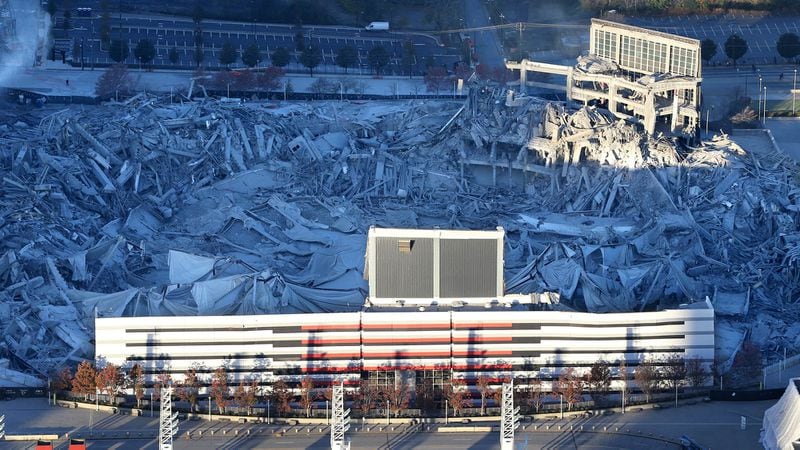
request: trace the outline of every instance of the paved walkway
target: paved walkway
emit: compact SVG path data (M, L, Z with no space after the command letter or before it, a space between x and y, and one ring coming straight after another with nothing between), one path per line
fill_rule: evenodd
M597 448L674 448L673 442L683 435L689 436L701 444L712 448L757 448L761 420L764 410L773 405L773 401L755 402L710 402L662 409L632 408L624 415L618 414L557 419L557 415L539 416L532 422L526 422L517 432L519 442L527 441L530 448L561 448L576 442L581 446ZM8 435L31 434L54 434L87 437L101 448L143 448L154 448L154 438L158 425L157 418L112 414L100 411L49 406L43 397L0 402L0 413L6 414L6 431ZM281 448L323 448L328 445L329 428L319 425L269 427L259 424L243 424L231 422L208 422L203 420L180 422L180 438L175 443L175 448ZM404 426L392 429L383 425L364 430L362 424L354 423L350 434L354 448L389 448L385 443L392 443L391 448L448 448L448 444L463 448L497 448L498 432L455 433L441 441L441 432L419 433L417 429ZM1 448L30 448L30 443L13 444L6 442ZM746 422L745 430L740 429L742 416ZM192 441L186 439L186 431L192 432ZM283 431L282 437L273 434L277 431ZM58 448L67 448L62 440ZM481 424L476 421L468 426ZM486 425L499 425L495 422Z

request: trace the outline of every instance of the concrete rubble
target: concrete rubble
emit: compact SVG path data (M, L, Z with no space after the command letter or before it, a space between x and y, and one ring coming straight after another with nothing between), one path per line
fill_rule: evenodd
M797 229L800 194L794 163L781 154L752 154L723 135L695 148L661 137L651 137L603 112L586 107L576 111L534 97L515 97L503 88L477 86L465 101L392 102L244 103L206 99L176 103L145 95L96 107L30 110L21 115L0 114L0 320L4 338L0 358L7 358L0 384L31 384L30 375L44 377L60 366L91 356L93 316L250 314L360 310L367 290L362 272L366 233L370 225L398 227L506 228L507 293L557 292L561 300L554 308L609 312L655 309L710 298L719 314L718 358L729 364L756 316L772 326L751 333L764 346L800 347L793 324L800 320L800 234Z

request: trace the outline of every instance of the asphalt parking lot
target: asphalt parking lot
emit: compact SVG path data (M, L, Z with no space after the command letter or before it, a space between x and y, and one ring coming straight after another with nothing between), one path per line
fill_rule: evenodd
M240 55L245 48L255 42L259 47L265 60L261 65L269 65L269 56L279 47L285 47L292 54L289 70L306 70L298 61L299 56L296 51L295 36L298 32L303 33L306 44L311 43L322 51L323 62L314 70L330 73L344 73L345 69L337 67L335 57L340 47L351 46L358 50L358 67L349 68L349 72L369 74L371 70L366 56L373 47L382 46L391 54L390 65L384 69L384 73L390 75L403 75L407 69L401 65L404 41L411 41L415 49L414 75L420 75L424 69L424 61L430 57L437 63L451 67L459 58L457 50L441 46L435 37L419 33L410 33L391 31L367 31L361 28L332 26L304 26L300 28L291 25L213 21L208 20L201 23L204 56L203 66L213 68L223 68L219 61L219 54L225 42L233 43ZM154 43L157 53L153 66L193 69L196 65L194 58L196 25L189 19L173 17L151 17L124 15L120 18L115 16L111 20L111 39L122 39L128 42L131 52L126 62L136 64L133 51L140 39L147 39ZM84 65L113 63L107 52L101 48L99 37L99 17L74 17L73 29L69 31L69 35L79 47L83 45ZM168 56L171 48L178 49L179 61L175 64L170 62ZM230 67L243 67L240 59ZM81 59L79 54L72 56L77 60Z
M634 25L689 37L701 40L710 39L717 43L718 47L716 55L711 61L716 64L724 64L728 61L724 51L724 43L731 34L736 34L743 38L748 44L748 52L739 60L739 64L766 64L783 63L783 58L777 53L776 44L780 36L785 33L794 33L800 35L800 17L766 16L739 13L735 14L701 16L699 15L685 16L629 19L629 23Z
M698 403L655 409L650 407L629 409L628 413L559 419L557 415L540 416L523 424L516 432L517 442L528 448L569 448L589 446L593 448L678 448L679 436L688 435L704 446L715 448L757 448L763 411L775 401L755 402L724 402ZM28 398L0 402L0 414L6 414L6 431L8 435L31 434L60 434L59 448L66 448L65 434L88 439L93 448L156 448L158 417L122 415L88 409L77 409L49 406L45 398ZM330 429L325 425L272 425L223 421L187 420L180 422L175 448L191 448L196 450L208 448L329 448ZM496 430L497 422L480 423L476 419L468 425L454 424L450 426L496 426L493 431L468 432L450 428L450 433L440 431L444 426L383 424L364 425L354 418L349 435L353 448L499 448L499 435ZM30 448L31 442L14 443L5 441L0 448ZM746 422L742 430L742 417Z

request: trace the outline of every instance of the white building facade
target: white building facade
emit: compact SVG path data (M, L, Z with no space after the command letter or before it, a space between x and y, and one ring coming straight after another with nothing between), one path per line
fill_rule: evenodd
M632 372L640 362L676 355L687 359L696 357L709 366L714 358L714 313L709 304L699 303L702 307L651 312L600 314L553 311L512 310L375 312L232 316L96 318L96 356L98 364L109 363L126 366L138 363L144 366L148 387L159 373L168 373L178 382L189 368L196 368L202 382L207 386L215 369L224 365L234 383L254 379L266 386L280 378L292 385L308 375L322 383L341 378L354 384L373 373L403 371L417 379L428 372L440 372L444 378L461 377L470 380L482 375L498 378L508 376L542 379L546 388L566 367L574 367L582 374L600 359L617 366L623 358Z

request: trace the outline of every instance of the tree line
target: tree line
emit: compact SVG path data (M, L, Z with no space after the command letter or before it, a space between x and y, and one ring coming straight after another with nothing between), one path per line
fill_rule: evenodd
M146 385L143 367L137 363L125 368L109 363L99 369L87 360L78 365L74 375L68 367L52 376L54 389L88 401L92 395L106 395L114 405L120 397L132 395L140 409L148 387L152 388L151 400L160 401L161 387L173 385L175 397L188 404L191 413L199 410L202 388L207 388L207 395L219 414L230 413L231 406L250 415L255 407L269 402L270 408L279 416L299 415L309 417L320 402L332 400L332 388L306 375L293 387L280 379L266 387L256 378L243 379L234 384L226 367L218 367L206 378L204 368L194 367L186 370L181 381L173 382L170 373L160 373L150 385ZM662 390L673 392L682 387L703 388L711 375L703 362L696 358L685 359L676 355L664 358L642 360L631 371L624 361L615 364L605 361L597 361L581 376L575 367L564 368L547 386L543 380L535 377L514 379L516 404L526 407L529 413L538 413L546 403L563 402L570 411L588 395L595 406L610 406L609 397L613 392L630 394L634 387L644 395L648 403L654 394ZM374 372L369 372L356 388L346 390L346 399L364 418L379 411L387 411L396 417L406 414L412 405L422 415L437 415L445 409L454 416L462 415L465 409L479 405L479 415L486 415L490 400L499 407L502 395L501 384L511 381L510 375L489 376L481 375L469 385L466 379L450 376L435 380L429 377L418 379L413 386L402 376L390 376L383 380ZM612 383L615 379L619 381L612 391Z
M623 13L630 13L671 14L675 15L694 14L704 14L732 10L745 10L783 12L800 12L800 4L793 0L579 0L580 5L583 9L597 13L612 10L616 10Z

